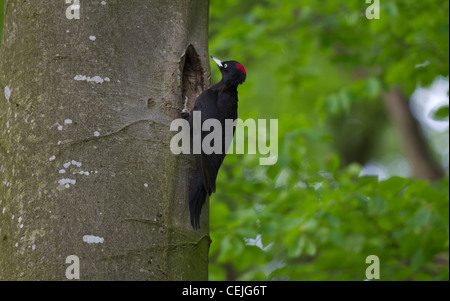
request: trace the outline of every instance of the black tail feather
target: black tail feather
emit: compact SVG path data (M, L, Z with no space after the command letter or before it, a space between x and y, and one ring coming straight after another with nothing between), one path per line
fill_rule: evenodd
M200 217L202 208L206 200L207 194L204 188L201 177L199 172L197 171L192 182L190 189L189 195L189 199L190 219L192 227L196 230L200 228Z

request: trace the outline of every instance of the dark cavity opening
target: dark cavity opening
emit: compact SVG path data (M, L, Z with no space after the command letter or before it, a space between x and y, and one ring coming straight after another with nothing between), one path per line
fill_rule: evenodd
M184 106L186 96L189 98L188 105L189 110L192 110L196 99L202 93L204 89L204 80L203 76L204 72L202 67L200 57L192 44L188 46L188 47L185 53L181 58L182 78L182 91L181 108L185 107Z

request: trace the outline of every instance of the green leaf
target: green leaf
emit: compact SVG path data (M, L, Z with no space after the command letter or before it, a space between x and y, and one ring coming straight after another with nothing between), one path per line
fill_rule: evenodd
M355 254L360 252L365 242L365 237L361 234L350 234L345 240L345 248L348 252L355 253Z
M317 248L313 241L308 241L306 244L305 250L305 254L309 255L310 256L314 256L316 254L317 250Z
M337 172L340 167L341 163L341 161L340 157L336 154L331 154L327 159L327 169L331 172Z
M374 196L376 197L370 199L368 203L369 211L370 214L381 215L382 215L386 212L388 208L388 204L386 200L383 197L379 196Z
M289 249L288 252L288 256L291 257L297 257L301 255L306 242L305 236L302 236L297 242L294 247Z
M413 269L415 270L419 269L422 264L424 259L423 252L423 247L421 247L413 256L411 259L411 264Z
M380 80L374 77L371 77L367 79L366 86L366 92L370 99L374 99L378 97L381 91L381 87L382 88Z
M449 106L442 106L433 113L433 119L436 120L441 121L448 120L449 118Z
M416 226L417 227L421 227L426 225L429 221L431 216L431 212L429 208L427 207L422 207L416 211L414 215L409 221L410 225Z

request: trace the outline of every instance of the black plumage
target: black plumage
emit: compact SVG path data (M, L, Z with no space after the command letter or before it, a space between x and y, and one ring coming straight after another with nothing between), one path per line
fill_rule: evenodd
M222 74L222 80L212 87L203 92L197 99L188 120L191 128L191 139L193 136L193 112L197 111L201 112L201 124L208 119L216 119L222 124L222 134L221 153L206 154L202 149L201 153L195 155L197 170L191 183L189 195L189 204L191 224L194 229L200 228L200 214L207 197L216 191L216 180L219 169L225 157L232 139L226 139L225 132L225 120L228 119L235 121L238 116L238 96L237 87L245 81L246 77L246 72L243 66L239 63L235 61L229 61L223 62L213 57L211 57L217 64ZM201 141L212 132L212 128L210 131L201 131ZM233 135L235 129L233 125Z

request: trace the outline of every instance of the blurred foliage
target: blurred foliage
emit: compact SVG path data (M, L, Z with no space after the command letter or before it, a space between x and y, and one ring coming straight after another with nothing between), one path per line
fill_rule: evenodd
M228 155L218 176L217 193L211 197L210 223L211 227L210 280L365 280L366 256L376 255L380 258L381 280L448 280L449 210L448 176L436 184L394 176L380 182L377 177L360 177L361 165L372 159L401 156L398 133L388 120L381 100L384 92L394 87L401 88L405 95L410 95L418 85L427 86L439 75L448 76L449 21L448 1L381 1L380 20L368 20L364 15L369 4L359 0L339 1L211 0L210 19L210 54L225 60L236 59L245 65L248 76L246 83L239 88L239 118L279 118L279 161L274 166L259 166L258 156ZM448 119L448 106L436 111L435 118ZM213 66L213 82L219 81L219 72ZM422 69L416 66L428 62Z
M448 280L449 209L448 196L448 178L436 184L396 177L380 182L377 177L359 177L360 169L359 165L351 165L339 170L339 159L336 155L324 158L327 169L322 171L313 163L300 156L290 156L290 164L261 168L250 168L258 163L247 159L242 162L232 155L221 176L219 194L213 198L210 215L212 234L210 280L234 279L249 280L283 279L288 280L363 280L365 276L365 258L369 255L377 255L381 261L381 280ZM297 145L287 143L283 148L283 153L296 153ZM249 238L256 239L262 240L254 246L245 245ZM299 142L304 139L299 137L293 141Z
M380 20L366 20L365 14L368 4L359 0L337 1L211 0L210 31L210 53L222 59L234 59L244 63L248 74L247 82L239 89L240 97L239 110L240 118L279 118L279 160L275 166L260 166L258 155L228 155L219 175L216 194L211 199L211 223L210 280L364 280L367 266L364 259L371 254L380 257L381 280L449 280L449 176L435 184L396 176L380 182L377 177L360 177L361 165L369 160L398 153L398 136L388 121L380 100L383 92L394 86L399 87L409 96L419 83L426 87L438 75L448 76L449 20L448 1L414 0L381 1ZM435 119L448 119L448 106L435 111ZM0 35L1 39L2 12L4 0L0 0ZM213 67L213 82L218 80L218 71ZM428 61L425 68L415 67Z
M434 114L433 118L436 120L445 120L449 118L449 106L443 106L439 108L438 108Z

